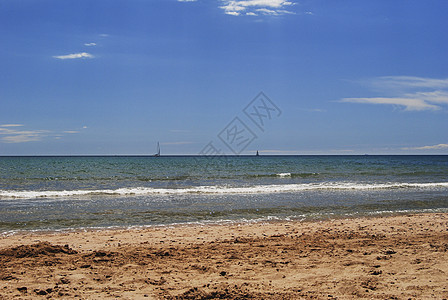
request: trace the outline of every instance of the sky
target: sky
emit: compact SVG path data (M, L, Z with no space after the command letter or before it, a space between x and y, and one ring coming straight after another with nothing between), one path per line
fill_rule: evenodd
M0 155L145 155L155 153L158 141L163 154L253 154L257 150L264 154L448 154L448 17L448 1L379 0L373 1L283 0L0 0Z

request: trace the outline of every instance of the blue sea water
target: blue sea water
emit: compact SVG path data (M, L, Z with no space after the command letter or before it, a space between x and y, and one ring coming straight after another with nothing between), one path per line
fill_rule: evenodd
M362 156L279 156L201 157L187 156L145 157L141 156L49 157L0 157L0 234L23 230L47 230L158 225L195 222L201 223L255 221L276 219L293 220L407 212L423 212L448 211L448 156L385 156L368 155Z

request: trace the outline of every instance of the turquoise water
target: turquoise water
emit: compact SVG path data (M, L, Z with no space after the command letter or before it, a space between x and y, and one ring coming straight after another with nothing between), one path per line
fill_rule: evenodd
M124 226L138 226L194 222L253 221L272 219L300 219L403 212L442 211L448 209L448 156L294 156L190 157L106 157L0 157L0 233L21 230L53 230L73 228Z

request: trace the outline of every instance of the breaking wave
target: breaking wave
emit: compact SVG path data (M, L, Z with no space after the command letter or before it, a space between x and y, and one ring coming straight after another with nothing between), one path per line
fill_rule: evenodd
M322 183L293 184L275 185L266 185L244 186L234 187L236 186L200 186L181 188L161 188L139 187L112 189L90 190L69 190L25 191L0 190L0 199L17 198L31 199L36 198L45 198L68 197L78 196L115 195L121 196L132 195L138 196L141 195L171 195L194 194L260 194L298 192L302 191L323 190L369 190L392 189L425 189L448 188L448 182L432 183L376 183L372 184L366 183L344 182L326 182ZM281 174L277 176L289 176Z

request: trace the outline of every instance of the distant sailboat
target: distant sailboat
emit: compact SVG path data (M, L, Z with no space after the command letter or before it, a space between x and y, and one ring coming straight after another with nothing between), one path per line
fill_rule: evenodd
M259 156L259 151L257 149L256 156Z
M160 145L158 141L157 146L157 153L152 156L156 157L160 157Z

